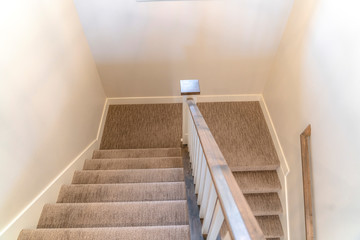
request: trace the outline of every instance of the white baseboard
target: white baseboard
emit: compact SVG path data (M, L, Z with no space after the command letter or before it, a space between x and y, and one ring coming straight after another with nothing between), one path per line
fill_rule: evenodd
M74 172L83 168L84 162L87 159L92 158L93 151L99 149L101 139L105 123L106 116L108 107L108 102L106 99L103 109L102 115L99 126L96 139L91 142L66 168L48 184L42 192L31 201L5 228L1 230L0 235L0 240L18 239L17 238L19 234L22 229L35 229L44 205L48 203L52 203L56 202L60 189L63 184L70 184L72 180Z
M161 97L132 97L112 98L108 98L107 101L107 105L116 105L135 104L148 104L177 103L182 103L182 97L180 96L163 96Z
M4 228L0 234L0 239L4 240L13 239L17 239L18 236L21 230L25 228L30 229L35 228L40 216L43 206L48 203L56 202L60 189L63 184L70 184L75 170L79 170L82 169L85 159L92 157L92 152L96 149L98 140L94 140L93 142L88 145L86 149L82 152L51 182L47 186L39 195L32 200L32 202L25 207L18 216L13 219L7 227Z
M280 199L283 207L285 211L280 217L281 222L284 230L284 239L290 240L289 223L289 215L288 194L287 177L290 171L289 167L282 148L277 134L272 120L265 101L262 95L259 101L267 124L272 138L274 143L277 154L279 158L280 164L280 168L277 172L281 183L282 188L279 194Z
M178 103L182 103L185 96L165 96L161 97L135 97L113 98L107 98L107 105L114 105L137 104L147 104ZM193 98L198 102L220 102L243 101L260 101L262 98L261 94L242 94L238 95L186 95Z

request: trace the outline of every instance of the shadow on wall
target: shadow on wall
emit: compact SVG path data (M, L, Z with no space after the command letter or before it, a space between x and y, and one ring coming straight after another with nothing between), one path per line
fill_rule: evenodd
M291 239L306 239L305 232L304 203L303 198L302 173L300 141L301 133L311 121L306 115L306 110L311 103L304 101L306 92L311 90L304 83L304 64L308 47L307 44L311 24L319 4L318 0L295 0L293 6L291 13L280 44L276 58L271 70L269 79L265 86L263 94L285 154L290 169L290 173L287 177L288 193L289 224L288 234L291 233Z

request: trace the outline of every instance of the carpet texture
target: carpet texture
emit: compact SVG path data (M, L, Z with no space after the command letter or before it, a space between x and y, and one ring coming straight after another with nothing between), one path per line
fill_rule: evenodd
M218 102L214 103L197 103L201 112L228 164L233 171L269 170L275 170L279 166L279 162L272 139L262 112L259 102Z
M161 149L132 149L104 151L95 151L93 155L101 158L85 160L84 170L75 172L72 184L62 186L56 204L46 204L43 209L36 229L23 230L19 236L18 240L41 239L54 239L89 240L112 239L135 240L155 239L164 240L170 239L189 240L190 236L189 218L182 160L181 155L181 148Z
M189 225L182 226L178 225L179 226L167 226L145 227L132 227L110 228L85 228L63 229L46 229L24 230L21 232L19 240L59 240L72 239L76 240L80 239L93 240L137 240L141 239L166 240L180 240L189 239Z
M182 104L139 104L135 105L110 105L107 116L100 149L119 149L142 148L165 148L180 147L182 134Z

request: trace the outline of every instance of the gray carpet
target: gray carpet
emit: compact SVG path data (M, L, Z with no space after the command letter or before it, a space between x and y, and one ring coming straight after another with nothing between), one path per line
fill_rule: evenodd
M68 240L70 239L77 240L142 240L140 239L146 240L150 239L155 240L180 240L189 239L189 225L182 226L178 225L176 226L166 226L144 227L128 227L106 228L76 228L70 229L45 229L23 230L20 235L19 240Z
M140 104L136 105L110 105L109 108L100 149L119 149L142 148L165 148L180 147L182 131L182 104Z
M230 167L233 171L260 170L275 170L279 165L279 161L265 120L259 102L220 102L215 103L199 103L198 106L217 143Z
M19 236L18 240L41 239L57 239L86 240L113 239L134 240L157 239L162 240L173 239L190 240L189 220L183 168L180 148L173 148L167 149L162 148L158 149L135 149L94 151L94 156L99 158L86 160L84 166L86 170L76 171L74 175L72 184L62 186L56 204L46 204L43 209L36 229L23 230Z

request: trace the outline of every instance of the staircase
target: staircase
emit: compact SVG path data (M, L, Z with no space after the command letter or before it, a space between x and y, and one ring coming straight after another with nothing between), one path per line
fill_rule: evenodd
M94 152L93 159L86 160L83 169L74 173L72 184L62 186L58 198L57 203L44 205L36 230L23 230L19 236L18 240L65 239L109 240L116 239L130 240L141 239L155 239L164 240L173 239L183 240L190 239L190 229L188 223L188 211L184 179L183 165L180 148L161 148L157 149L134 149L112 150L99 150Z
M259 102L218 102L216 103L199 103L198 105L201 112L228 164L232 171L235 178L258 222L266 238L274 240L279 239L284 236L281 222L279 216L283 214L283 208L278 194L281 190L281 184L277 173L280 163L266 123Z

